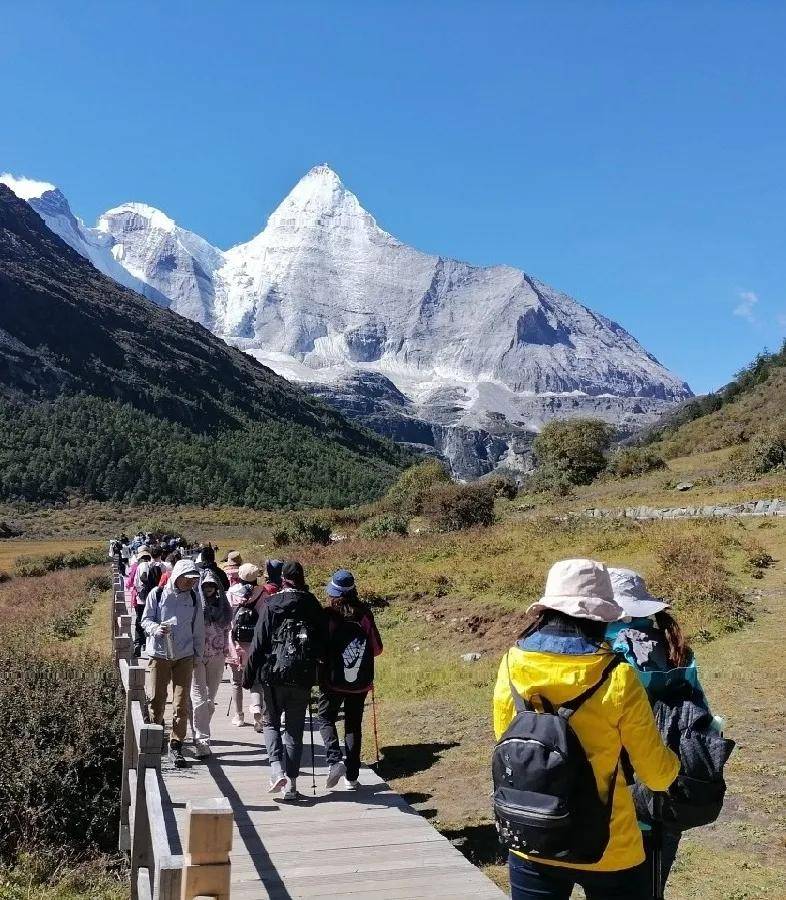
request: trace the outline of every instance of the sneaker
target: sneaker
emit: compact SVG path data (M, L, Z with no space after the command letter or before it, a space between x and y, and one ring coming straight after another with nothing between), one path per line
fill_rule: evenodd
M253 714L254 722L254 730L258 733L262 733L263 729L262 714L257 712Z
M345 776L346 770L345 764L341 761L331 765L326 782L326 789L332 789L337 785L341 778Z
M182 752L182 745L180 741L171 741L169 754L170 760L175 767L176 768L188 768L188 763Z
M232 720L232 725L238 727L242 727L245 723L244 715L245 714L241 713L234 716Z
M195 748L194 753L195 757L201 759L211 755L211 751L207 741L203 741L195 740L194 744Z
M297 790L296 779L289 779L289 785L287 790L283 796L283 800L292 801L298 800L300 796Z
M273 794L280 792L284 788L287 783L287 779L283 772L281 765L275 763L271 765L271 775L268 789L268 793Z
M351 780L345 777L344 780L344 790L356 791L360 789L360 784L358 780Z

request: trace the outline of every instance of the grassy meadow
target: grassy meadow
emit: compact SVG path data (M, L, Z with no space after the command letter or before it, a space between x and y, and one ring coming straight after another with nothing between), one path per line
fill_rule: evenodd
M530 504L527 497L498 502L496 526L446 534L422 533L365 540L357 535L358 515L336 514L335 529L346 539L327 545L275 546L273 536L284 516L231 508L120 509L93 504L27 512L13 518L32 539L0 542L0 551L13 569L13 556L78 549L123 527L130 534L136 524L163 522L197 539L218 541L222 552L238 548L246 559L261 562L270 555L300 557L316 594L323 598L323 586L333 569L346 566L354 571L363 595L374 605L386 647L378 668L377 706L382 775L469 856L502 885L507 877L490 816L491 691L501 653L516 639L526 607L538 597L551 562L567 556L585 555L642 570L655 589L672 598L678 616L695 644L704 684L715 711L724 716L738 747L728 767L729 798L719 823L687 834L667 894L673 900L710 896L715 900L771 900L786 895L786 809L783 701L786 691L779 636L786 611L786 519L658 522L561 520L557 516L589 506L632 506L637 496L650 505L677 505L786 495L782 480L760 481L756 486L723 484L724 450L685 460L669 460L669 469L636 479L602 482L577 490L571 499ZM104 865L88 885L78 880L99 854L97 850L59 878L32 873L25 859L0 875L0 897L103 900L118 896L116 868ZM46 617L61 614L42 598L53 591L79 610L73 591L85 594L93 569L55 572L41 578L15 578L0 587L0 613L24 595L26 611L37 597ZM95 595L75 632L54 645L45 637L46 652L92 660L92 647L106 635ZM672 492L671 481L694 479L697 499ZM364 758L373 762L375 753L370 709L364 743ZM462 661L465 653L480 653L477 661ZM38 886L22 892L25 879Z

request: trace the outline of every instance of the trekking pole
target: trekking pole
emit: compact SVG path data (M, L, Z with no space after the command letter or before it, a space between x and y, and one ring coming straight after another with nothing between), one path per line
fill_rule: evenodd
M652 860L652 892L653 900L664 900L662 872L663 852L662 795L656 791L653 795L653 820L651 832L652 850L651 856Z
M313 796L316 796L315 767L314 733L313 732L312 703L311 695L309 695L309 723L311 738L312 775L312 790Z
M372 708L373 728L375 744L376 760L376 767L379 768L380 762L380 756L378 734L377 720L375 696L374 684L372 683L371 691L372 701Z

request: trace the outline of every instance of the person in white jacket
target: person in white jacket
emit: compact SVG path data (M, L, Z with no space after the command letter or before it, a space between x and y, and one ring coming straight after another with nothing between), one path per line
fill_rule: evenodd
M152 719L155 724L163 724L169 684L173 686L173 715L170 759L178 769L188 766L181 750L188 723L188 702L195 660L202 660L204 649L205 624L201 603L196 590L200 577L199 570L189 558L177 562L167 584L150 591L147 597L142 618L142 627L147 637L147 653L149 657L149 695Z

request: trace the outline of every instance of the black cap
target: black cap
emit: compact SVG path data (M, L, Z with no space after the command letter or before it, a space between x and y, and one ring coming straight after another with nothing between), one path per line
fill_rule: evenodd
M281 572L282 579L296 586L302 586L305 581L304 569L301 563L295 560L289 560L284 562Z

